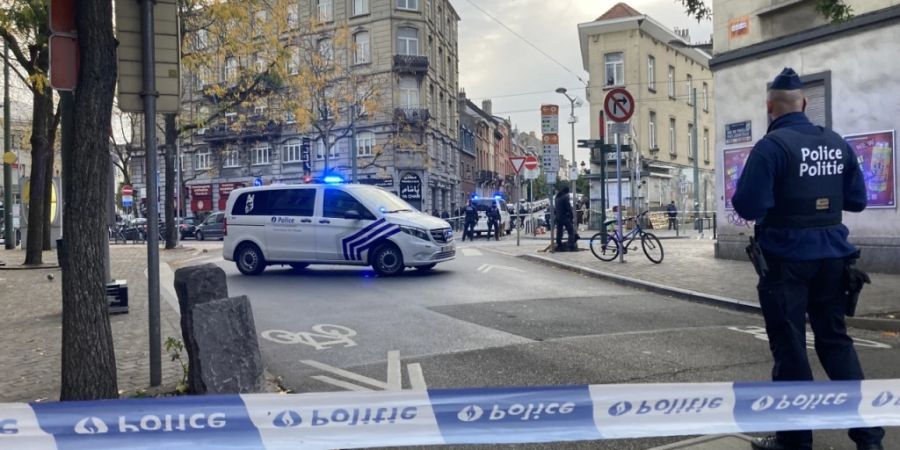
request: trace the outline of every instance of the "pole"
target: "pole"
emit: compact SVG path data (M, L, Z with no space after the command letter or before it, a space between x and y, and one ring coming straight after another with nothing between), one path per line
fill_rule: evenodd
M621 168L621 133L616 133L616 155L617 187L618 191L617 208L617 221L619 256L620 263L624 263L624 244L623 233L622 210L622 191Z
M519 221L521 220L520 212L521 192L521 185L519 179L519 175L516 173L515 180L518 192L518 198L517 198L514 223L516 227L517 233L517 246L520 246L520 242L521 228L519 225Z
M177 223L180 223L182 216L183 201L182 200L182 169L183 171L181 156L181 150L179 141L177 138L175 142L176 148L176 159L175 163L177 168L176 185L176 194L177 204L176 213ZM180 245L181 236L181 232L176 232L176 242Z
M358 159L357 139L355 123L355 113L356 105L350 105L351 113L351 183L358 183L358 164L357 157Z
M157 162L156 109L157 92L155 84L154 0L140 0L141 20L141 43L144 111L145 153L147 162L146 167L148 219L148 237L147 241L149 329L150 371L150 386L159 386L161 382L161 355L159 277L159 254L158 235L159 231Z
M112 154L110 154L110 170L108 176L108 185L106 194L107 198L107 227L115 226L116 207L115 198L115 167ZM112 282L111 267L111 262L108 229L100 232L104 234L103 246L104 264L103 270L106 284Z
M699 213L700 200L699 195L699 160L697 136L698 120L697 89L693 87L692 92L693 114L692 141L693 167L693 183L694 207L695 229L700 230L700 237L702 237L702 228L699 227L700 218Z
M4 43L4 106L3 110L4 120L4 153L3 178L4 198L5 247L7 250L16 248L15 235L15 231L13 225L13 217L12 166L12 162L7 160L6 156L11 152L11 126L10 122L11 118L9 86L9 62L8 64L9 52L8 45Z
M570 123L571 127L571 133L572 141L571 145L572 157L571 164L574 165L576 164L575 147L576 149L575 140L575 124L574 105L576 98L570 99L571 109ZM571 180L571 191L572 199L577 198L577 177ZM571 170L569 170L570 174L571 177ZM574 207L574 201L573 203L573 209Z

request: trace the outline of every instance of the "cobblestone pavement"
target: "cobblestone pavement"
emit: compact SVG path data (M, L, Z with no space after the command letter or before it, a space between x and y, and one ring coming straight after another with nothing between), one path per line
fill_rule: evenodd
M61 282L59 269L39 269L35 270L0 270L0 341L4 343L0 358L0 402L56 401L59 397L61 337ZM127 279L129 291L129 313L110 316L118 371L118 388L124 396L149 387L149 354L146 261L146 247L138 245L111 245L111 254L113 279ZM163 300L161 306L161 335L164 342L167 337L181 337L178 313ZM167 355L163 347L163 386L173 388L181 379L181 366ZM182 248L174 250L160 250L161 262L172 264L195 256L195 249ZM12 265L24 260L24 253L20 249L0 252L0 259ZM44 261L56 261L56 251L44 253Z
M555 260L585 267L603 272L698 292L758 303L756 287L757 275L749 262L718 259L714 257L714 241L693 239L666 239L662 241L665 254L662 264L651 263L642 252L639 241L635 241L625 257L625 263L600 261L587 249L588 243L585 239L579 242L582 252L548 253L540 252L550 243L545 240L523 240L521 246L515 246L515 240L507 238L502 245L492 246L493 250L516 256L530 254L545 256ZM867 285L861 295L857 315L862 316L900 312L900 275L872 273L872 285Z

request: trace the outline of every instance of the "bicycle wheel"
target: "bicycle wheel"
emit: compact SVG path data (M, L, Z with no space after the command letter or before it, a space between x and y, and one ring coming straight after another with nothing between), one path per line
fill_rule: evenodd
M612 235L607 235L607 244L603 246L602 239L602 232L594 234L589 243L590 248L595 257L603 261L612 261L619 255L619 245L617 239Z
M642 233L641 238L641 244L645 254L650 261L657 264L661 263L664 257L664 251L661 243L657 237L650 233Z

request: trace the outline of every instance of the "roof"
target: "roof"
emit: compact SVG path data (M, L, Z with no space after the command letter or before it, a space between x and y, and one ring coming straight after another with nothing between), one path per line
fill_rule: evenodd
M595 20L601 21L604 20L618 19L628 17L643 16L640 12L636 10L626 3L620 2L615 5Z

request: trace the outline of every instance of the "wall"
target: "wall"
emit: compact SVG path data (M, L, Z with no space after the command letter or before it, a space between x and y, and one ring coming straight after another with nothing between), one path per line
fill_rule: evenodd
M715 74L717 115L716 122L717 181L716 186L719 203L719 239L716 250L717 256L727 258L744 258L745 237L753 231L747 226L728 219L732 214L724 210L723 151L727 148L737 148L753 144L764 135L767 125L765 105L766 84L786 66L791 66L802 75L830 71L831 79L832 128L841 135L882 130L900 130L900 106L896 94L900 89L900 59L884 57L900 53L900 42L885 40L885 36L900 36L900 23L891 24L803 48L783 50L777 55L750 58L741 63L717 69ZM900 212L896 209L870 209L860 214L844 213L844 222L850 229L852 241L863 248L863 264L873 270L900 273ZM753 142L725 147L724 124L752 120ZM878 64L863 63L878 60Z

